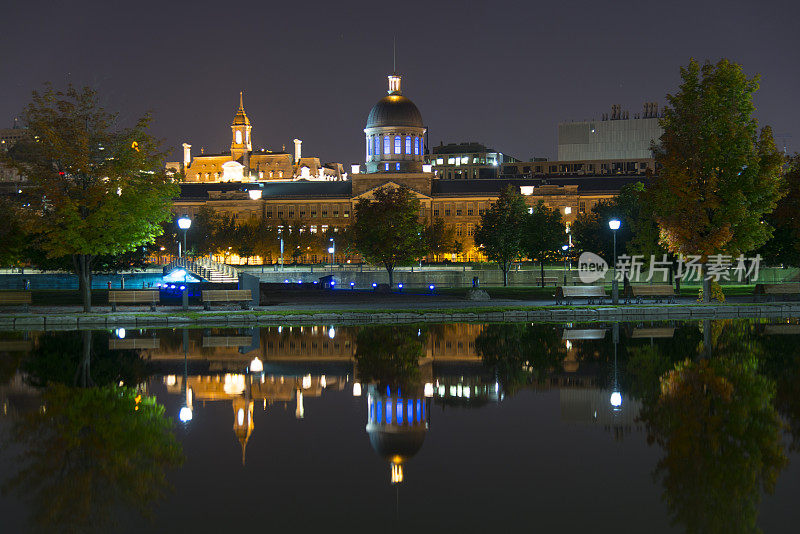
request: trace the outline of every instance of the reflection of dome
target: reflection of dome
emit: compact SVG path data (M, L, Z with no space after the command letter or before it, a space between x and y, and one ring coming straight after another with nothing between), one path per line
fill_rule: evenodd
M381 99L374 105L369 114L367 121L366 128L402 126L424 128L421 115L415 104L409 99L399 94L390 94Z
M368 432L371 446L379 455L394 463L401 463L407 460L416 454L421 448L425 438L426 430L424 426L389 428L376 426L367 430Z

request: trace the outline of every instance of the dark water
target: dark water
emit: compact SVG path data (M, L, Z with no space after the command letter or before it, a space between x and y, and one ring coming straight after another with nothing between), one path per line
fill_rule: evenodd
M328 325L234 330L130 330L123 332L0 333L0 431L3 447L0 457L0 532L224 532L279 529L303 532L331 529L361 532L433 527L440 531L649 532L796 532L800 517L800 454L800 324L792 320L675 323L453 325L332 327Z

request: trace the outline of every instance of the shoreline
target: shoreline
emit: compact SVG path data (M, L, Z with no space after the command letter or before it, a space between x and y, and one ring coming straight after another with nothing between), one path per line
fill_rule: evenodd
M401 308L360 306L305 309L298 307L260 307L253 310L184 311L174 309L161 312L133 312L129 311L84 313L67 310L61 312L51 309L42 313L0 312L0 331L41 330L78 330L128 327L167 328L201 326L230 326L234 327L291 324L395 324L473 322L528 322L648 321L753 318L783 318L800 317L800 302L765 303L633 305L558 306L513 304L488 306L476 306L472 302L459 306L448 306L451 302L442 302L440 306L425 308Z

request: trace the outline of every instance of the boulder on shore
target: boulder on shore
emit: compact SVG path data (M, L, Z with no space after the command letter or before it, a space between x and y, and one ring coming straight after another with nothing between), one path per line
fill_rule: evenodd
M469 289L466 295L466 300L479 301L486 301L490 300L490 295L485 290L479 289Z

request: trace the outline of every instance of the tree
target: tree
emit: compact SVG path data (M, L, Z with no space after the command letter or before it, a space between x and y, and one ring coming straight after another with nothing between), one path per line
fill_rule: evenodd
M16 205L8 198L2 198L0 201L0 220L5 221L0 227L0 266L18 266L22 264L26 258L29 240L27 233L21 222L22 211L20 207Z
M753 95L758 88L758 77L748 78L740 66L724 59L715 64L706 63L701 67L695 59L681 69L682 84L676 95L667 95L668 105L660 122L664 132L653 151L661 170L653 185L653 210L661 231L662 239L671 253L699 256L704 266L709 256L715 254L739 255L754 250L770 237L773 228L764 222L764 215L773 210L781 195L781 174L782 156L776 148L770 127L758 128L754 113ZM709 300L708 280L704 280L704 300Z
M4 162L27 178L35 196L26 215L27 226L37 245L50 258L71 257L73 268L78 277L84 311L91 312L91 281L93 264L100 255L118 255L152 243L161 231L160 224L170 217L171 199L177 195L178 188L166 174L157 141L148 133L151 116L145 115L129 128L119 128L116 116L101 108L97 93L89 88L78 90L71 86L64 92L55 90L49 83L42 92L34 91L32 100L21 115L31 137L20 141L7 153L1 156Z
M763 245L758 251L768 264L775 265L800 266L800 154L796 154L789 159L788 169L784 176L786 195L778 202L774 211L765 217L766 222L774 228L772 238Z
M453 250L455 242L455 230L451 225L446 225L444 220L439 217L435 217L432 222L425 227L425 239L427 251L433 256L434 261L438 261L438 257Z
M525 253L530 260L536 259L540 262L541 276L541 287L545 286L544 265L546 260L558 254L565 241L565 228L560 210L548 208L541 199L527 218L523 245Z
M491 262L497 262L503 274L503 284L507 287L507 274L513 261L519 258L524 251L523 242L528 211L523 197L514 186L509 186L502 191L498 199L481 217L481 221L475 231L474 242L481 247Z
M354 245L364 259L370 263L383 264L388 274L390 287L393 286L393 273L396 266L410 263L425 253L424 233L425 228L418 219L420 204L418 198L406 187L388 188L374 190L374 200L360 199L355 206L355 219L349 232Z

